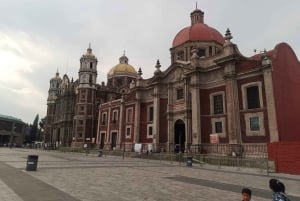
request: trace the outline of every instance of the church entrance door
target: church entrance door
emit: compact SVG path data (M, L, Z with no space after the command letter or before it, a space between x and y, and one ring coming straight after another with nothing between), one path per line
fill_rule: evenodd
M180 152L184 152L185 148L185 143L186 139L185 135L185 123L181 120L180 119L175 122L175 126L174 131L175 131L174 136L174 143L175 145L174 150L176 153Z

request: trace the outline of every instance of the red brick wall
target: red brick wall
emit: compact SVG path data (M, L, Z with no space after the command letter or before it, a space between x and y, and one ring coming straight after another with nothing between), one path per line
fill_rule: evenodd
M167 114L166 116L168 100L167 98L161 98L160 101L160 109L159 130L159 142L162 143L166 143L168 140L168 127Z
M216 92L225 92L225 86L221 86L219 87L208 89L200 89L200 100L201 120L201 133L202 139L200 140L204 143L210 143L210 135L212 132L211 118L216 117L216 116L220 117L220 115L218 115L214 116L210 114L210 94ZM228 143L228 134L226 138L220 138L220 142L223 143ZM226 99L227 98L223 97L225 100L225 108L226 106ZM223 109L226 111L226 108ZM229 132L227 131L226 131L227 133ZM227 125L226 128L227 130Z
M142 143L152 143L152 138L147 138L147 129L148 117L147 119L148 111L148 106L153 105L153 102L150 102L146 103L141 103L140 123L140 129L139 142Z
M300 150L300 141L296 141L298 142L276 142L268 144L267 149L268 147L268 158L269 160L273 160L275 163L276 171L280 173L299 174L300 174L300 155L298 151Z
M240 113L240 124L241 132L242 142L247 143L262 143L269 142L269 130L268 117L266 107L266 102L265 89L264 84L263 75L259 75L254 77L238 80L238 88L239 108L241 112ZM262 84L262 96L264 108L251 109L249 110L244 110L243 105L242 89L242 85L252 82L261 82ZM256 112L263 112L264 114L264 120L265 136L246 136L246 129L245 114L248 113L254 113Z

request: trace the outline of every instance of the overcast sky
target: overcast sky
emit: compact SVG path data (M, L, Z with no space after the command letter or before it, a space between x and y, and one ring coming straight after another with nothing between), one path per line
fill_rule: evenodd
M152 76L155 69L156 60L160 59L163 71L170 65L170 56L169 49L176 34L183 28L190 25L190 14L196 7L196 0L64 0L0 0L0 91L1 95L0 104L0 114L11 116L22 119L25 123L32 123L37 113L41 117L46 116L49 82L58 69L61 77L66 74L71 78L78 79L79 59L86 51L90 42L94 53L98 59L98 83L106 80L106 75L110 68L119 63L119 58L125 49L130 64L136 68L142 67L144 79ZM205 14L204 22L224 34L229 27L233 36L233 42L237 44L243 56L250 56L254 54L253 50L273 49L279 42L286 42L293 48L297 56L300 57L300 13L300 0L253 0L249 1L233 0L198 0L198 6Z

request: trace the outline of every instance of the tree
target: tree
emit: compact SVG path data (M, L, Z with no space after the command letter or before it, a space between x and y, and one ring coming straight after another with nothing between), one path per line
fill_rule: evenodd
M30 140L31 142L37 140L38 138L38 129L39 115L37 114L35 118L31 127Z
M41 119L39 123L39 127L38 136L37 140L39 141L43 141L44 137L44 128L46 121L46 117L45 117Z

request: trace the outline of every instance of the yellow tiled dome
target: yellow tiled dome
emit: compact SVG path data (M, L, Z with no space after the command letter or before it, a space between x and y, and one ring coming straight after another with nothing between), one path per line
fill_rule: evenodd
M117 65L111 68L111 69L108 73L108 78L117 75L127 75L136 76L137 74L137 73L133 66L129 65L128 62L128 58L124 55L119 59L120 61L121 62Z
M119 64L115 66L109 71L108 76L111 76L120 74L124 75L122 74L129 74L136 75L137 73L135 69L130 65L126 64Z

